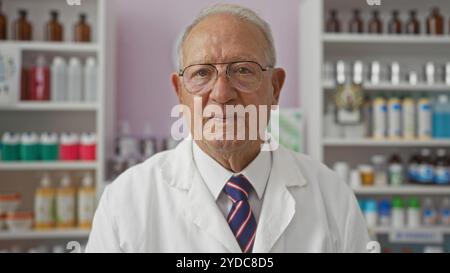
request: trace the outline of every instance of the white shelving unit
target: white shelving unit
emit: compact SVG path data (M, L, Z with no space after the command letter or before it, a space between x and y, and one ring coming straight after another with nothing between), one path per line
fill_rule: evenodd
M27 63L36 56L41 54L47 57L47 64L54 56L61 56L65 58L76 56L83 60L88 57L93 57L97 60L98 72L98 83L97 102L92 103L80 102L37 102L21 101L8 105L0 105L0 134L7 131L12 132L74 132L78 133L87 132L95 132L97 136L97 161L17 162L10 162L0 161L0 192L20 192L24 198L20 210L33 210L33 198L39 175L45 172L50 173L52 178L60 177L61 173L68 172L75 177L74 182L78 185L80 174L91 172L95 174L97 197L100 197L105 185L106 152L112 148L115 117L115 34L114 11L115 1L107 0L83 0L81 6L68 6L66 1L54 0L3 0L3 8L8 17L8 31L12 23L17 17L17 10L21 8L28 10L28 17L33 25L33 41L2 41L2 43L10 45L16 48L20 51L22 62ZM21 241L32 239L46 240L50 243L57 239L75 239L86 240L89 234L88 230L73 229L69 230L54 230L46 231L36 231L18 232L0 231L0 250L11 244L17 244ZM58 10L60 15L59 20L64 26L64 42L45 42L43 30L45 24L49 19L49 10ZM74 25L78 20L80 12L87 14L87 20L91 27L92 43L80 43L72 42ZM53 181L54 186L60 185L57 181Z
M448 29L448 17L450 13L450 2L433 0L428 1L408 0L383 1L381 6L369 7L365 1L351 0L334 1L330 0L302 0L299 9L299 64L300 104L305 113L306 153L332 167L335 162L345 160L354 168L359 164L370 163L370 156L377 154L389 156L396 151L403 155L404 159L421 148L450 148L450 139L416 140L376 140L368 138L329 138L324 135L324 103L331 98L336 86L334 82L324 79L324 64L343 60L347 63L359 60L367 64L377 59L383 66L395 61L421 73L425 63L431 61L441 65L450 61L450 29ZM384 23L384 33L387 33L386 26L391 17L391 11L395 9L400 10L401 19L404 23L409 17L408 11L415 8L418 12L418 18L421 23L421 30L424 31L424 23L432 6L438 6L446 19L445 35L441 36L417 35L419 36L355 34L346 33L349 20L352 16L352 9L360 8L365 26L371 17L371 9L380 10L381 19ZM450 187L433 185L427 186L406 184L398 187L361 187L353 190L358 197L379 199L385 196L415 197L431 196L437 199L450 196ZM427 93L431 95L446 92L450 93L450 86L443 84L428 85L421 83L414 85L403 82L397 85L386 83L382 80L380 84L375 85L363 83L363 91L368 95L387 92L417 94ZM331 9L337 9L343 33L333 34L324 32L324 23ZM420 231L438 231L446 234L450 233L450 227L423 227L415 230ZM397 229L378 227L372 230L375 234L396 233Z

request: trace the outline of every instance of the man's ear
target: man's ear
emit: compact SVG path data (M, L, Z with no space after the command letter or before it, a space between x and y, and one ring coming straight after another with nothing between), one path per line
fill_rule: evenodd
M284 69L280 68L275 68L272 74L273 97L272 104L273 105L278 105L279 98L280 96L281 90L284 84L286 76Z
M178 97L180 103L182 103L182 93L181 95L182 90L182 86L180 78L177 73L172 73L171 75L171 79L172 85L177 97Z

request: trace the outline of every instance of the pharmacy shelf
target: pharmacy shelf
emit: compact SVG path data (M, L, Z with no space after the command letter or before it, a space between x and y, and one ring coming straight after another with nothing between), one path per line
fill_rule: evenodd
M450 147L450 140L442 140L438 139L430 140L385 140L363 139L323 139L323 145L330 147L355 147L359 146L364 147L442 147L446 146Z
M0 161L0 171L22 171L29 170L33 171L42 170L89 170L98 168L98 163L95 161L90 162L82 161L45 162L19 162L15 161L11 162Z
M36 51L47 52L45 51L54 52L62 52L75 53L73 52L82 53L97 53L100 49L99 44L89 43L84 43L62 42L40 42L36 41L30 42L24 42L7 41L3 42L6 45L11 45L24 51Z
M402 186L371 186L354 188L353 190L355 194L360 195L450 195L450 186L446 186L430 185L429 186L423 185L406 185Z
M369 44L384 44L382 45L391 44L408 45L415 44L422 45L431 44L435 44L450 45L450 36L445 35L441 36L419 35L414 36L408 35L393 35L365 34L352 34L344 33L340 34L326 33L322 35L322 41L325 43L340 43L347 44L345 43L360 44L366 43Z
M32 231L19 231L15 232L9 231L4 231L0 232L0 240L18 240L41 239L71 239L80 238L87 239L89 235L90 231L89 230L75 229L68 230L61 230L39 231L30 230Z
M81 103L73 102L74 103L66 102L21 102L11 105L0 105L0 111L97 111L99 107L97 103L89 103L79 102Z
M437 232L446 234L450 234L450 226L437 226L423 227L411 228L407 227L401 228L395 228L387 226L386 227L378 226L379 227L375 227L369 228L369 231L379 234L387 234L393 232Z
M391 84L387 83L376 84L376 85L368 83L364 83L362 87L364 91L384 91L407 92L446 92L450 91L450 85L440 84L435 85L421 84L414 85L406 84L405 83L396 85ZM326 81L322 84L325 91L332 91L336 90L336 86L334 82Z

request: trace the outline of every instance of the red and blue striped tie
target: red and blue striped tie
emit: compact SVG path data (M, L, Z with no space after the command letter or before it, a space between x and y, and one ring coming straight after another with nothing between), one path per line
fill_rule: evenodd
M225 186L224 190L228 197L233 203L232 207L227 218L228 223L236 238L243 253L251 253L254 244L256 232L257 224L249 204L248 199L249 194L252 187L250 183L243 175L239 175L230 179Z

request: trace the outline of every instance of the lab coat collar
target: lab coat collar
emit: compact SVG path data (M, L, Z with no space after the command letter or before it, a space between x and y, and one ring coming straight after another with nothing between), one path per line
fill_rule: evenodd
M192 139L186 139L177 146L168 161L162 164L162 174L165 180L173 187L187 191L189 203L186 207L186 217L190 218L198 227L204 230L217 240L231 252L242 252L225 218L217 205L213 196L203 181L195 165L192 155ZM269 252L285 230L295 214L295 200L289 190L290 187L301 187L306 185L307 183L293 154L278 144L278 148L273 153L272 169L265 193L259 221L257 228L253 252Z

